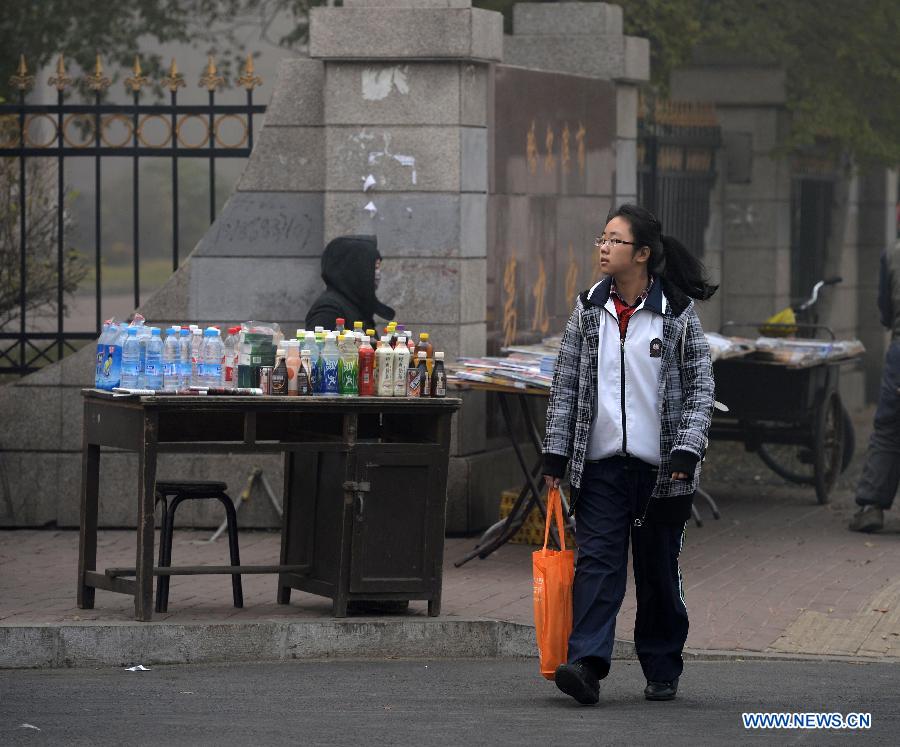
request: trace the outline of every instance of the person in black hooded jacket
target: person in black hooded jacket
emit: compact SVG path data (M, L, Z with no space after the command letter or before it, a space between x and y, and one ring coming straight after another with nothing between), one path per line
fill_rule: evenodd
M377 249L377 240L375 236L342 236L330 241L323 252L321 263L321 276L327 287L312 304L306 315L306 329L311 330L318 326L333 330L337 318L344 318L349 328L354 321L363 321L365 329L376 328L374 314L389 321L394 318L394 309L380 302L376 296L380 270L381 256Z

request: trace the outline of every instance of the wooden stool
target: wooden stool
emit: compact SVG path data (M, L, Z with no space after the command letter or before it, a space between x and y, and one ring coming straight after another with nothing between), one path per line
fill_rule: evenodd
M219 500L225 508L226 514L231 566L240 566L236 512L233 502L226 492L227 484L223 482L209 481L181 480L177 481L157 481L155 485L156 502L162 503L163 508L158 567L170 567L175 515L178 506L185 500L199 500L212 499ZM170 576L162 575L157 578L156 612L167 612ZM242 586L240 574L232 574L233 603L236 608L243 608Z

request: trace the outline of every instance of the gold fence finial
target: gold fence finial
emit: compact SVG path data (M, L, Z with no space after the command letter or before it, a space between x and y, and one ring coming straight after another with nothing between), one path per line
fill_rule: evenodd
M175 58L173 56L167 76L162 81L162 85L170 90L170 92L175 93L178 88L186 86L183 75L179 73Z
M24 53L20 55L18 68L16 74L10 77L9 83L20 91L24 92L33 86L34 80L34 75L29 75Z
M224 85L224 78L218 74L217 69L213 55L209 55L207 65L204 74L199 78L199 87L205 87L208 91L213 92L218 88Z
M248 54L242 73L237 82L248 91L252 91L256 87L262 85L263 81L261 77L255 74L255 69L252 54Z
M63 53L58 58L56 69L56 74L48 79L48 84L56 87L59 92L64 91L67 87L73 83L73 79L67 75Z
M100 55L98 52L95 59L94 73L85 75L85 82L90 89L98 93L106 90L111 84L110 78L105 75L102 64Z
M144 85L149 84L149 79L142 74L142 69L140 63L139 55L135 55L134 63L132 71L132 75L125 79L124 84L132 93L138 93Z

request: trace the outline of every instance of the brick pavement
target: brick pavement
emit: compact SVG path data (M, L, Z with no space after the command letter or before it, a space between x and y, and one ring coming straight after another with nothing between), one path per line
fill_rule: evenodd
M810 490L788 486L755 461L740 456L739 447L717 446L705 486L717 499L724 517L718 522L708 518L703 528L688 524L681 562L691 626L687 645L693 649L763 651L900 657L900 518L892 511L884 532L870 536L847 532L846 522L853 509L851 491L858 465L850 469L830 505L818 507ZM133 607L129 597L97 590L95 610L79 610L74 603L78 532L50 530L0 531L0 626L85 620L130 620ZM446 542L443 616L500 619L531 624L530 546L507 545L486 560L474 560L458 570L452 564L473 545L473 538L450 538ZM224 575L172 578L169 612L153 618L181 622L211 620L243 621L291 617L329 617L329 600L295 592L290 606L276 605L274 576L244 576L245 608L236 611L230 604L230 584ZM211 532L176 531L172 560L177 564L226 562L228 545L224 537L212 545L205 542ZM134 564L134 533L108 530L100 533L97 567ZM280 540L275 532L247 531L241 532L241 560L247 564L277 562ZM631 639L635 611L631 578L618 622L617 638ZM425 603L412 602L410 614L425 615Z

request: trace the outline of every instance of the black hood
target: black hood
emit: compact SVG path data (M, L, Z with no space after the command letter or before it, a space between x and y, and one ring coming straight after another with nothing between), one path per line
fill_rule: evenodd
M321 263L321 277L328 287L335 290L359 308L367 319L375 314L385 319L393 319L395 313L393 309L380 302L376 297L375 278L375 268L377 260L382 258L377 248L377 240L375 236L344 236L333 239L326 247L323 253Z

